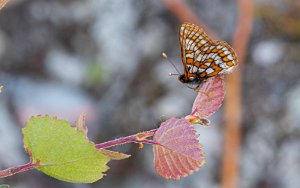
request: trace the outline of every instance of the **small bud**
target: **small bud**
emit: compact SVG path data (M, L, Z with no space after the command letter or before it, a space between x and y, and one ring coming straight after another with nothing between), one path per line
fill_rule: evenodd
M185 118L188 122L192 124L196 124L199 120L199 117L191 115L186 116Z
M186 116L185 118L189 123L194 124L200 124L204 126L208 126L210 123L210 121L209 120L204 118L200 118L197 116L191 115Z
M139 143L139 149L142 149L143 147L143 143Z
M86 135L87 135L88 129L86 125L85 124L85 116L82 114L80 114L80 115L75 125L75 126L77 130L82 132Z
M208 119L202 118L200 119L198 120L200 120L199 123L200 124L204 126L209 126L210 125L210 121Z

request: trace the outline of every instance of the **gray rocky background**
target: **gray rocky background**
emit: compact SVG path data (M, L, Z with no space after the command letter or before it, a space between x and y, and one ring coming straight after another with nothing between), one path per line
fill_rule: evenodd
M48 114L74 123L81 112L86 115L90 138L97 143L157 127L161 121L173 116L182 116L189 113L196 93L183 85L174 77L169 77L168 72L174 72L173 68L162 59L161 52L167 52L169 57L181 68L180 51L178 37L179 20L158 0L87 0L83 1L11 0L5 8L0 11L0 82L4 87L0 97L0 169L22 164L28 161L28 157L23 148L21 129L32 115ZM255 0L254 26L242 71L243 103L242 144L241 149L239 187L246 188L300 188L300 27L300 2L291 0ZM177 188L220 188L220 174L223 138L222 109L211 118L211 126L197 128L206 156L206 165L193 175L178 181L168 181L158 176L154 170L152 147L146 145L143 150L139 150L137 145L129 144L114 149L132 154L131 159L109 162L110 169L102 180L92 184L72 184L59 181L33 170L0 180L0 183L8 183L14 188L50 188L54 187L75 188L117 187L124 188L150 188L154 187ZM195 13L224 40L230 41L235 28L236 16L236 0L190 0L186 3L191 6Z

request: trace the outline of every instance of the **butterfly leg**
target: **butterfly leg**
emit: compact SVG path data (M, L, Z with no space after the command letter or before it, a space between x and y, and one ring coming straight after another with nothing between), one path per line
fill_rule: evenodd
M197 87L193 88L195 90L193 91L200 92L200 85L201 85L200 83Z
M193 88L194 90L195 91L202 94L207 96L208 97L209 97L209 93L201 91L200 91L203 85L207 80L203 80L200 84L197 85L197 87Z

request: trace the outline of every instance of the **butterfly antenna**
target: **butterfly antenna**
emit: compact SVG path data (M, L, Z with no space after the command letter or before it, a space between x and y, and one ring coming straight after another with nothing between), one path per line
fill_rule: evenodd
M168 58L167 54L163 52L162 54L163 58L164 58L173 66L177 73L178 74L174 73L176 74L172 73L169 73L170 76L175 75L181 75L180 71L179 71L173 62L169 59Z
M175 73L169 73L169 76L179 75L181 74Z

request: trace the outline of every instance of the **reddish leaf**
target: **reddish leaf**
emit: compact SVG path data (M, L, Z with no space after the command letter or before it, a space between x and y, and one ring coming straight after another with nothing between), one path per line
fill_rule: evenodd
M201 118L208 117L218 110L222 104L225 95L224 84L224 76L222 75L218 75L218 76L211 78L210 78L205 82L203 84L200 89L198 94L194 102L191 115L196 115Z
M196 171L205 163L204 156L203 152L197 138L198 136L196 132L192 126L183 118L180 119L172 118L162 124L160 128L156 132L153 138L156 142L160 144L154 146L154 155L155 167L159 175L167 179L175 179L177 180L190 174Z

